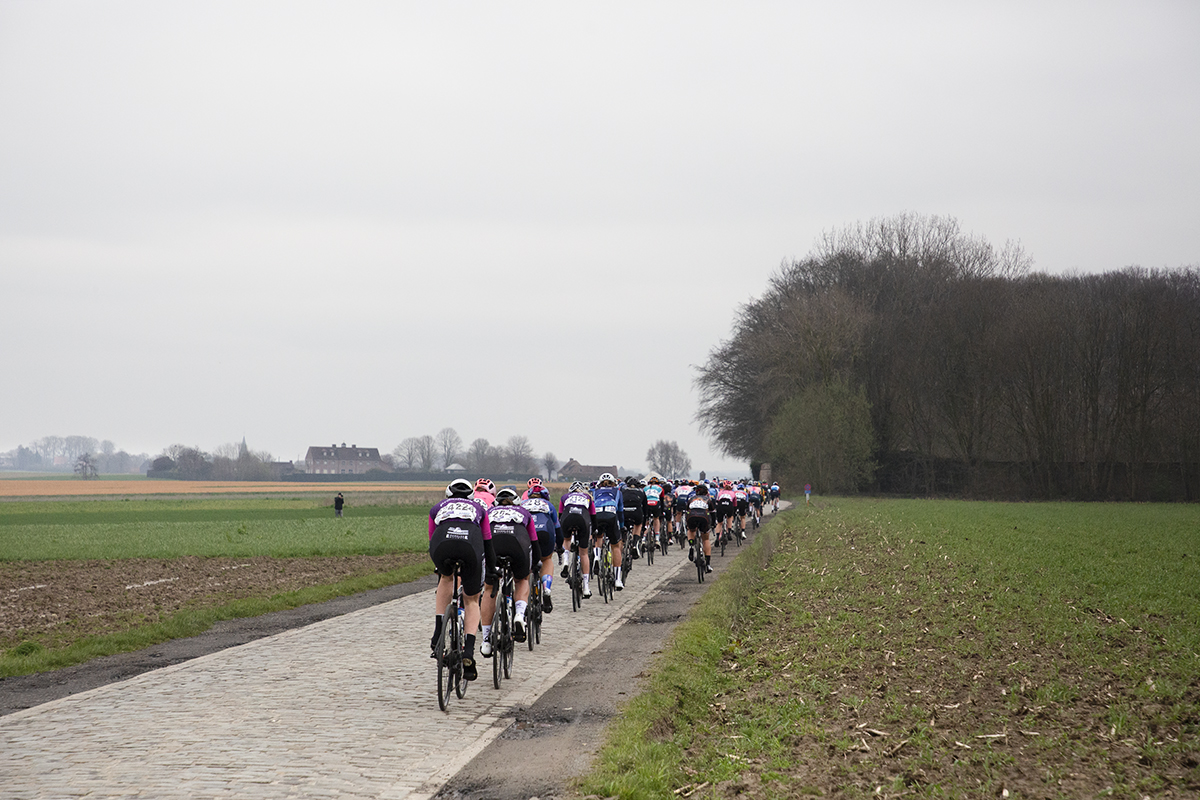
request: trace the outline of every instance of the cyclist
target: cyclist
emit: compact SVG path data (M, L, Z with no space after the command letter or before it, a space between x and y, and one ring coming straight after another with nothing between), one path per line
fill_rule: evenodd
M621 541L621 529L624 525L624 510L622 494L612 473L604 473L600 476L594 495L595 518L592 534L594 547L599 547L598 538L606 534L610 545L615 571L614 588L619 591L624 589L622 580L621 567L623 552Z
M495 504L495 493L496 489L494 484L490 479L484 478L480 478L475 482L473 497L483 503L486 507L490 507Z
M462 561L462 590L464 597L464 612L465 656L463 660L463 677L469 681L477 680L477 670L474 658L476 635L480 620L479 594L484 581L484 572L494 583L495 555L487 512L483 505L471 497L473 488L470 482L462 478L451 481L446 490L446 498L431 508L429 515L429 553L439 577L436 593L435 628L431 643L431 655L435 656L443 624L442 614L452 599L454 562Z
M553 554L562 539L562 532L557 511L550 501L549 490L540 484L535 487L531 486L528 492L528 497L521 505L532 514L538 537L539 548L542 558L540 569L540 578L543 583L543 593L542 608L545 613L552 612L551 590L553 571Z
M625 522L632 559L640 558L639 547L643 526L647 516L647 496L637 478L631 476L626 478L621 490Z
M760 483L755 480L748 488L748 493L756 524L761 522L763 506L763 489Z
M716 495L715 504L715 523L714 530L719 528L718 535L723 536L725 532L733 528L733 518L736 511L736 499L732 484L728 481L724 481L720 485Z
M570 548L573 553L577 547L580 552L583 584L582 597L586 599L591 597L590 584L590 546L592 527L596 512L594 500L581 481L575 481L560 499L559 518L564 538L571 540ZM570 565L566 564L561 574L565 579L569 573Z
M709 532L712 527L715 531L713 516L716 510L715 502L709 494L708 488L703 482L695 486L695 493L689 498L687 511L685 516L689 542L689 561L699 557L705 559L706 572L711 573L711 550L712 544ZM697 534L702 537L702 544L695 541ZM701 545L698 552L697 544Z
M681 531L688 507L688 501L694 492L694 488L690 484L689 480L682 480L676 485L673 493L674 501L674 531Z
M662 521L665 496L669 496L657 476L652 476L644 490L646 501L646 524L653 538L648 546L657 546Z
M543 485L540 477L534 476L527 481L527 489L522 494L519 501L522 503L529 498L535 489L542 488Z
M519 496L513 487L503 487L496 494L496 505L488 510L488 518L494 550L497 557L509 556L514 580L514 597L515 601L513 639L518 642L525 642L524 618L529 598L531 565L541 560L537 535L532 515L526 508L515 504ZM482 642L480 646L480 656L491 657L493 649L490 639L491 625L496 606L496 581L494 575L489 575L482 598Z
M772 505L772 512L776 513L778 509L778 503L780 495L780 488L778 482L773 482L769 489L769 495Z
M750 509L749 495L746 486L742 483L738 483L734 489L738 527L737 534L744 541L746 537L745 533L746 521L746 517Z

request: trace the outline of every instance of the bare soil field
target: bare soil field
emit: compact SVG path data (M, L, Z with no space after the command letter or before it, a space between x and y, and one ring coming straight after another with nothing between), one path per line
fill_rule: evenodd
M87 636L118 632L138 625L154 623L185 608L211 607L244 598L263 597L309 587L335 583L345 579L392 570L428 559L423 552L391 555L308 558L201 558L10 562L0 562L0 651L14 646L23 640L43 637L66 644Z

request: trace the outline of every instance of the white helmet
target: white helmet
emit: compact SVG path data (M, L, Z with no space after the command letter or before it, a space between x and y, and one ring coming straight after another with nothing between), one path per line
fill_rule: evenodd
M603 485L608 482L615 485L617 481L614 476L610 473L605 472L599 478L599 484Z

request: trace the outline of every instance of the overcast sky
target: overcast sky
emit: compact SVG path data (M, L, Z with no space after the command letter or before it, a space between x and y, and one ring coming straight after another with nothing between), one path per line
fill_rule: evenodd
M208 449L241 439L284 460L301 458L309 445L348 442L389 452L404 438L454 427L465 441L527 435L538 452L639 469L655 439L675 440L709 474L746 470L714 452L695 425L694 369L730 330L738 305L760 294L781 260L805 256L823 231L906 211L949 216L997 245L1019 239L1041 272L1200 265L1200 2L1178 2L671 3L72 2L0 0L0 330L4 367L0 407L0 451L49 435L87 435L153 454L176 442Z

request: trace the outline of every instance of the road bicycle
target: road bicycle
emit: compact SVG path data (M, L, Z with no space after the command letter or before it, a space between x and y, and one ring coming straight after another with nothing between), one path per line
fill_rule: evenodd
M515 607L514 598L515 586L510 557L501 555L497 560L496 574L497 579L492 591L492 596L497 598L496 609L493 617L490 638L492 647L493 681L495 689L500 689L503 680L511 677L514 652L514 633Z
M466 695L467 682L463 676L463 660L465 656L465 626L464 619L465 609L461 581L463 562L455 559L453 566L453 590L452 597L443 614L443 623L441 633L436 646L435 654L437 665L438 695L439 708L446 712L452 693L461 699Z
M653 532L653 518L643 529L641 550L642 549L646 556L648 566L653 564L655 552L658 547L657 537Z
M615 580L614 567L611 548L608 539L607 533L601 535L601 544L598 549L593 547L592 574L598 581L598 588L606 604L614 597L615 591L614 586Z
M697 569L698 580L699 584L704 582L707 569L707 561L705 557L702 536L698 530L694 538L695 552L694 562Z
M622 549L622 555L621 574L624 581L628 581L633 565L633 560L631 543L633 538L628 529L622 530L622 537L624 545ZM614 577L614 586L615 584L615 575Z
M571 591L573 611L577 611L582 607L583 591L582 550L577 540L582 534L576 533L576 539L570 549L567 577L567 582Z
M542 604L544 597L544 585L538 571L539 563L535 562L534 569L530 575L531 586L529 602L527 606L525 615L528 650L533 651L535 643L540 644L540 632L543 616Z

